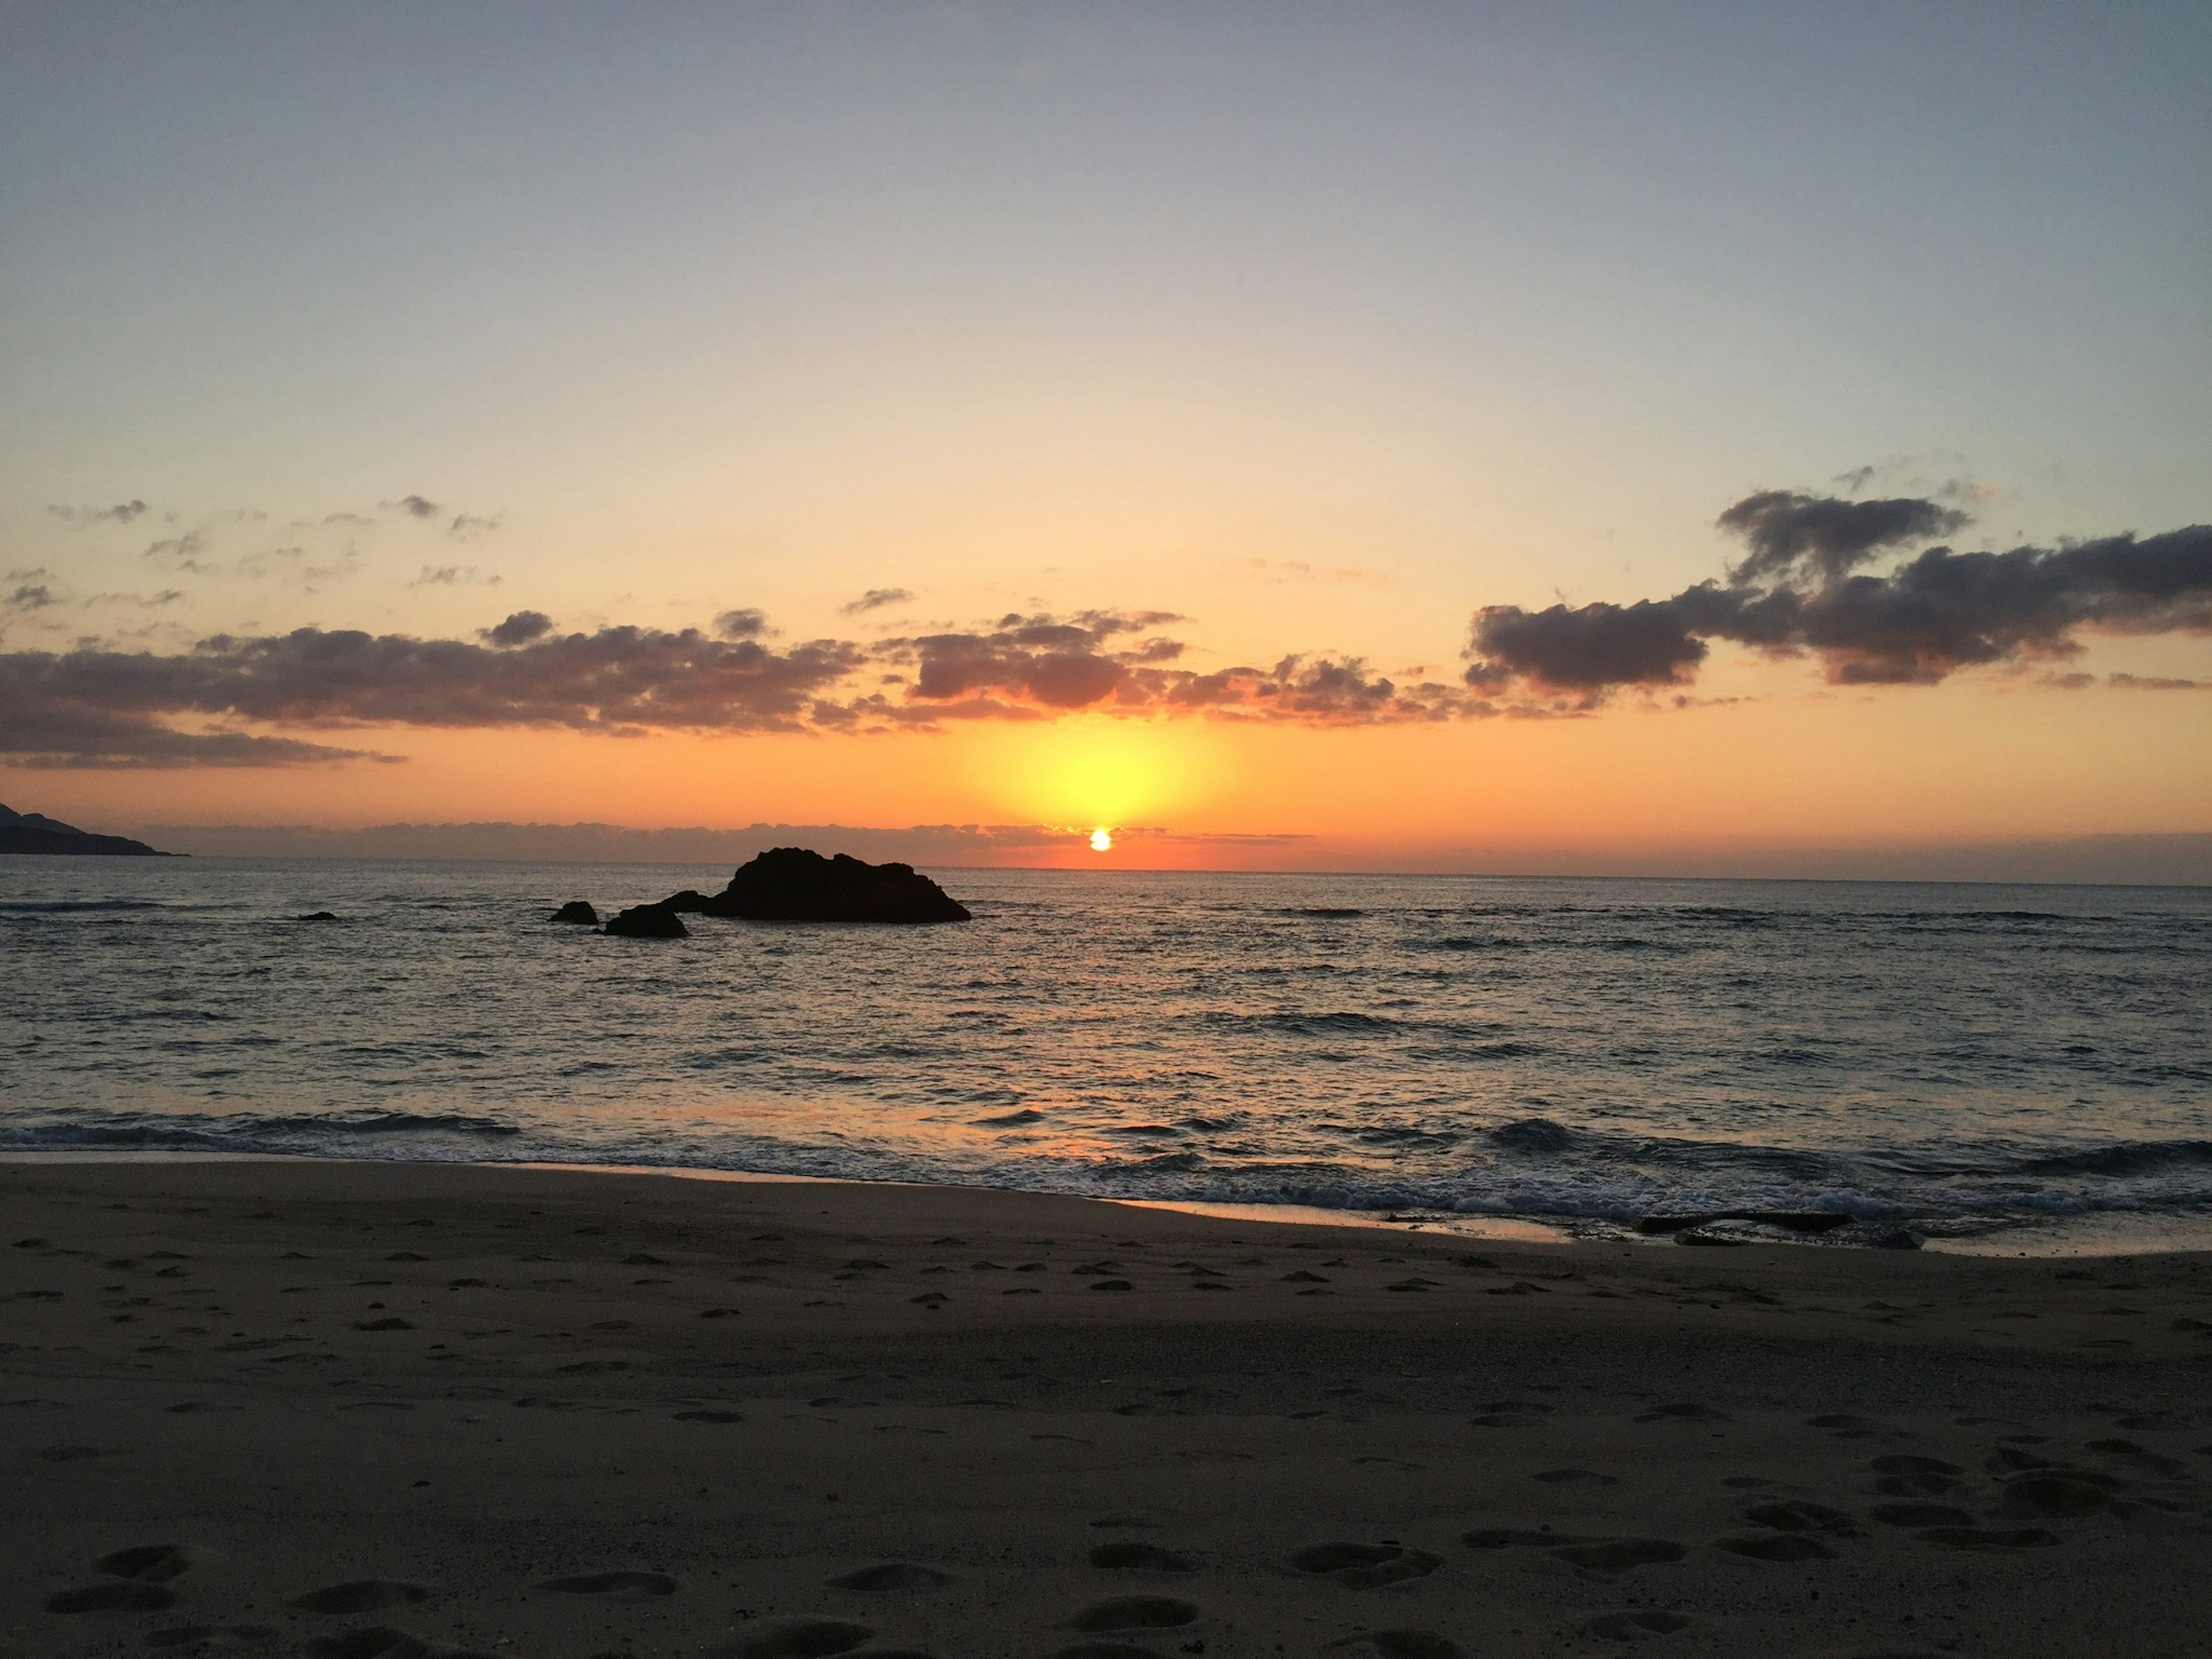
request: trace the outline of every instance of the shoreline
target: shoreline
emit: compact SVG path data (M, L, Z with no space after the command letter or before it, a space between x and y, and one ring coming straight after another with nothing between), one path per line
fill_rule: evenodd
M1287 1202L1280 1205L1061 1193L1047 1189L676 1165L550 1162L532 1159L372 1159L347 1155L104 1147L0 1149L0 1165L258 1163L553 1170L590 1175L662 1176L685 1180L805 1183L837 1186L1013 1194L1276 1225L1372 1228L1484 1243L1513 1242L1563 1246L1632 1245L1639 1248L1680 1248L1670 1235L1639 1233L1614 1224L1591 1225L1583 1218L1337 1210ZM2145 1218L2138 1212L2094 1212L2037 1220L1998 1222L1972 1234L1927 1236L1917 1249L1933 1255L2043 1260L2087 1260L2212 1252L2212 1216ZM1749 1238L1742 1247L1853 1251L1871 1247L1812 1235Z

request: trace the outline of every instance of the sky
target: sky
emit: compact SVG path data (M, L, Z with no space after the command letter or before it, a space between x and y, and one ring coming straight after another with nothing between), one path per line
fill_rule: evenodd
M122 6L0 2L0 799L94 827L447 823L1038 826L1019 858L1079 864L1355 860L1366 867L1478 867L1504 848L1643 860L1741 850L2212 832L2212 15L2201 6L1130 4Z

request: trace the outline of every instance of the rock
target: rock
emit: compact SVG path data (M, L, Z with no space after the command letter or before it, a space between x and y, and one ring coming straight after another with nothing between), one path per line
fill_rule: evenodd
M607 935L645 939L678 939L688 937L688 930L677 913L659 903L627 908L607 920L604 930Z
M342 919L335 914L326 910L323 910L295 916L293 920L301 922L336 922Z
M903 863L871 865L842 854L829 859L807 848L780 848L762 854L736 871L724 891L707 897L688 891L672 896L664 908L690 908L696 898L699 913L715 917L768 921L818 921L917 924L968 921L971 914L929 878Z
M696 890L685 889L660 902L664 908L682 914L700 914L707 912L708 899Z
M1898 1250L1917 1250L1923 1248L1925 1240L1922 1236L1910 1230L1899 1228L1882 1234L1870 1241L1871 1248Z
M125 837L90 833L38 813L18 813L0 805L0 854L166 857L174 855L164 854L143 842Z
M564 903L547 919L552 922L597 927L601 920L593 906L587 902L579 899Z

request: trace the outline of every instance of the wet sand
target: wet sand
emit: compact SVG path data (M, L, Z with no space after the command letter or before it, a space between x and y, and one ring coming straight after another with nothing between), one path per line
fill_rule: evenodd
M507 1169L274 1162L0 1164L0 1450L9 1518L0 1538L0 1653L633 1656L1316 1655L2175 1655L2208 1651L2212 1586L2212 1256L2014 1260L1809 1249L1489 1243L1369 1229L1276 1226L1046 1197L947 1188L740 1182Z

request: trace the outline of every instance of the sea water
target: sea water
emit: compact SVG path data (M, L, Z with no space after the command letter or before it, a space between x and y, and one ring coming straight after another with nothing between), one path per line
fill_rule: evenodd
M557 902L581 896L607 909L727 878L697 866L11 857L0 862L0 1150L224 1152L659 1166L976 1184L1152 1200L1306 1206L1462 1224L1520 1218L1607 1233L1663 1213L1822 1210L1946 1239L2195 1241L2212 1233L2212 889L953 870L933 872L975 918L933 928L759 925L693 917L684 941L621 940L545 920Z

